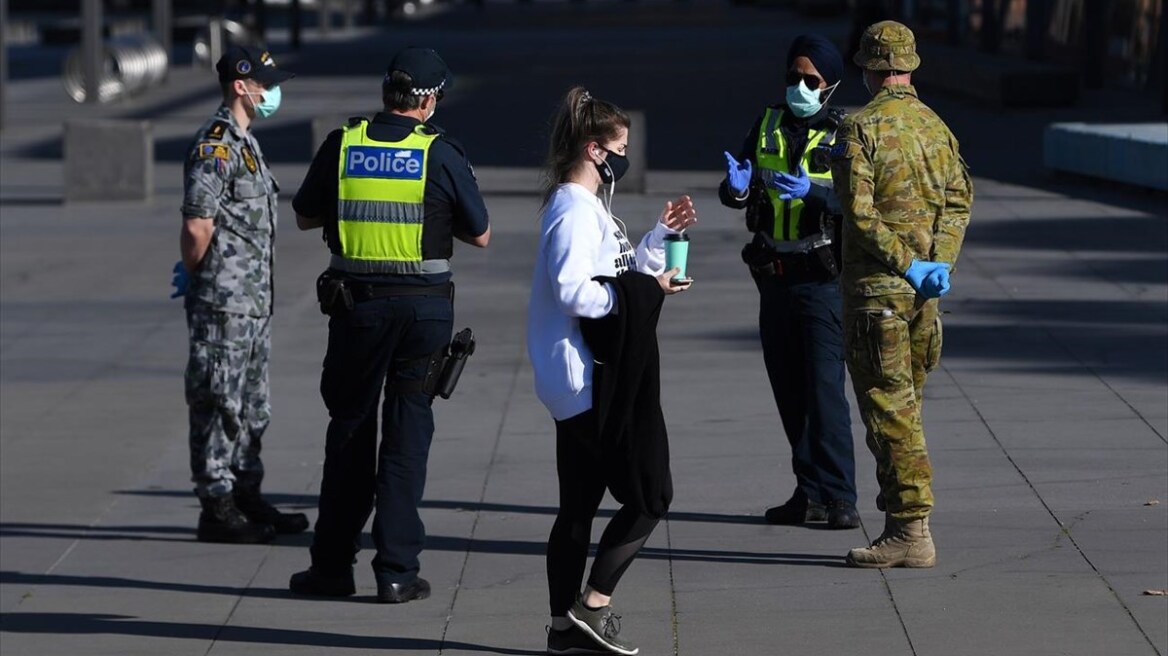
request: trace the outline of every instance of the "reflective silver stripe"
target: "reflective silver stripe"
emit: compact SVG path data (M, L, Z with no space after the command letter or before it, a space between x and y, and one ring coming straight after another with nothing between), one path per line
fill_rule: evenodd
M424 208L422 203L406 203L390 201L350 200L340 200L338 204L338 217L340 221L389 223L402 224L423 224Z
M371 260L357 260L349 259L333 254L330 259L330 268L350 273L393 274L428 274L445 273L451 271L449 259L427 260L411 262L403 261Z
M775 136L776 131L780 117L780 112L776 110L768 110L769 117L764 127L764 151L773 153L778 152Z

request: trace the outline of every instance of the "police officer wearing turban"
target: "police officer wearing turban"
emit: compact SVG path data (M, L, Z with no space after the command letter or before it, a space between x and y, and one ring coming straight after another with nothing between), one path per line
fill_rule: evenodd
M860 519L855 507L854 452L845 383L839 278L839 207L832 190L828 156L844 112L829 105L843 74L842 56L826 37L809 34L796 37L787 53L785 101L767 108L752 127L736 158L726 152L727 174L718 191L722 203L734 209L746 208L747 228L755 234L742 253L760 292L759 332L770 385L791 450L796 487L788 501L765 512L768 523L794 525L824 520L831 529L858 528Z
M899 22L881 21L866 28L853 61L864 70L864 84L873 97L867 105L842 123L832 155L832 176L844 213L843 290L847 364L867 431L867 443L875 458L880 492L876 505L886 513L883 533L868 547L852 549L845 560L855 567L933 567L936 557L928 521L933 507L932 474L921 419L922 390L928 373L939 364L942 338L938 298L946 294L969 220L973 195L972 184L954 136L938 115L918 99L910 76L920 63L912 32Z
M196 536L200 541L238 543L268 542L278 533L298 533L308 528L304 513L281 513L260 495L264 470L260 455L263 436L270 421L268 366L273 299L272 272L278 185L251 130L253 121L270 116L280 107L281 85L294 75L278 67L269 52L255 48L231 47L216 64L223 103L196 134L184 163L183 225L180 237L181 260L174 268L175 297L184 296L191 348L184 383L189 412L190 467L202 508Z
M429 48L406 48L395 55L382 82L383 111L371 119L355 118L325 138L293 202L301 230L321 228L332 259L317 285L322 308L329 316L329 337L320 387L330 418L310 569L291 576L290 589L299 594L341 597L355 593L353 564L364 525L373 511L374 570L380 603L400 603L428 597L431 585L419 575L419 558L425 535L418 509L423 493L433 429L432 390L423 385L434 355L451 343L453 299L450 262L454 238L479 247L487 246L490 236L487 211L463 148L430 121L451 83L450 71L439 55ZM378 411L383 418L378 446Z

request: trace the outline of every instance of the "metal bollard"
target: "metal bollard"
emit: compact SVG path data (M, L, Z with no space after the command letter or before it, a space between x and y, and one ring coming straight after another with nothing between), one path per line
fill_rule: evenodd
M166 76L169 60L167 53L153 36L145 34L112 38L103 43L98 80L97 101L103 103L137 94L160 83ZM66 59L63 78L64 89L75 102L82 103L86 101L88 94L85 84L84 66L80 49L74 49Z
M194 66L209 69L213 68L223 53L230 47L235 45L253 47L262 47L262 42L258 35L242 23L228 19L211 19L208 28L201 29L195 37L193 62Z

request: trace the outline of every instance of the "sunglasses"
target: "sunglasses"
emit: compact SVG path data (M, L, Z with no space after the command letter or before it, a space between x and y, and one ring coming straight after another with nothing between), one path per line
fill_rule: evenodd
M813 74L805 74L794 71L788 71L786 78L786 83L790 86L797 85L801 80L810 90L817 90L823 82L822 78Z

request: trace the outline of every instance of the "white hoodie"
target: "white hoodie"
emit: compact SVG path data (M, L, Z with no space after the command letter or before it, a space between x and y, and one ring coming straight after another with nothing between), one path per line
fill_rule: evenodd
M611 287L593 281L595 276L616 276L631 269L656 276L664 271L664 237L673 232L660 222L643 238L635 251L600 199L584 187L574 183L563 183L555 189L542 214L539 243L528 310L527 337L528 354L533 366L536 394L556 420L564 420L592 408L592 376L593 358L582 338L579 317L596 318L605 316L614 310L615 294Z

